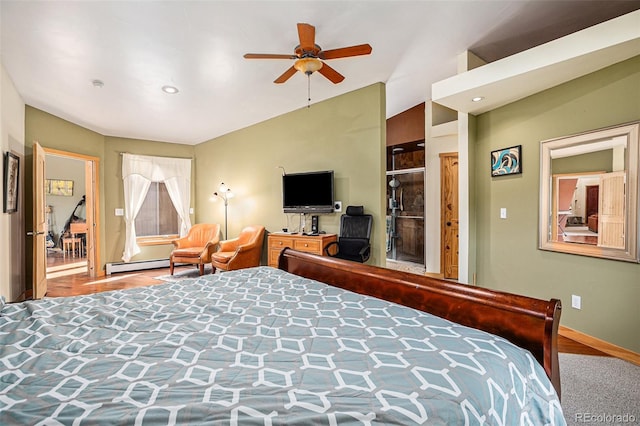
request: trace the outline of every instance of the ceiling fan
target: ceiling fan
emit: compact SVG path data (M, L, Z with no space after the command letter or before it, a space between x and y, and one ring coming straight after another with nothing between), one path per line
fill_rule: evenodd
M309 76L316 71L335 84L339 83L346 78L324 62L323 61L334 59L371 54L372 49L369 44L364 44L328 50L323 50L319 45L315 44L315 27L306 23L297 23L299 39L299 45L295 47L294 54L262 54L248 53L243 56L247 59L288 59L295 60L294 64L273 82L279 84L285 82L298 71L302 72Z

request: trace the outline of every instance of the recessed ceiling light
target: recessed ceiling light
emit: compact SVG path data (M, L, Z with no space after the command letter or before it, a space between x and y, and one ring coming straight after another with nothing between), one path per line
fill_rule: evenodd
M104 86L104 82L98 79L94 79L93 81L92 79L92 84L94 87L101 88Z
M483 97L474 97L473 99L472 97L472 102L479 102L483 100L485 98Z
M166 93L171 94L175 94L179 92L179 91L176 87L168 85L166 85L162 87L162 90Z

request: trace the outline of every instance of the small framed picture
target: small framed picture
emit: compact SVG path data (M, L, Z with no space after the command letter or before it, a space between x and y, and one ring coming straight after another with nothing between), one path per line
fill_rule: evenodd
M71 180L45 179L45 194L48 195L69 196L73 196L73 190L74 182Z
M522 173L522 162L521 145L511 147L497 150L491 152L491 176L494 177Z
M4 165L3 188L4 202L3 211L6 213L12 213L17 212L18 204L18 198L19 166L19 157L11 152L6 152L4 158Z

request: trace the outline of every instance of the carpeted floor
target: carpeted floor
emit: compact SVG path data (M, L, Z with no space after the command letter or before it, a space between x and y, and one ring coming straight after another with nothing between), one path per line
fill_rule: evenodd
M562 401L563 411L568 425L582 425L586 424L601 425L640 425L640 366L615 358L559 353L562 394Z

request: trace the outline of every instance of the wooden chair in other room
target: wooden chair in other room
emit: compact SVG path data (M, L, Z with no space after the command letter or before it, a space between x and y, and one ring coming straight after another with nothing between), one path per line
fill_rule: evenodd
M222 241L220 243L218 251L212 254L212 265L215 273L216 268L227 271L257 266L259 266L262 253L262 249L265 227L260 225L252 225L244 228L238 237L233 239Z
M172 241L175 247L170 256L170 274L173 275L174 271L174 263L180 263L195 264L199 266L199 275L204 275L204 264L211 262L211 256L216 249L219 242L220 224L197 224L192 226L187 235L185 237Z

